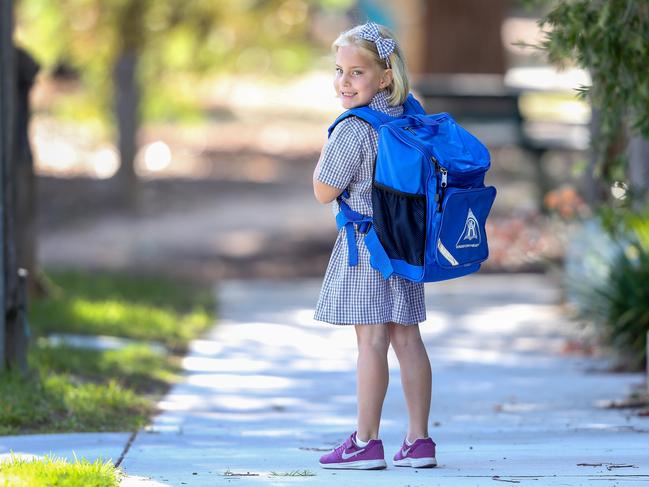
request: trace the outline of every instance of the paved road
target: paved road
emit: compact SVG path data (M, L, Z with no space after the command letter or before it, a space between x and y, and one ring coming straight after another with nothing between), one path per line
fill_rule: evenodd
M406 413L395 355L390 351L390 379L381 428L389 469L375 472L335 471L319 469L318 456L344 439L355 427L355 339L353 329L313 322L312 309L320 286L318 281L228 281L218 287L221 320L204 339L194 342L184 364L187 379L172 389L149 430L138 434L122 465L129 476L123 485L291 485L297 482L312 485L432 486L474 486L516 483L538 486L617 485L649 485L649 421L624 412L597 407L601 400L622 397L643 378L638 374L605 373L605 360L559 354L567 338L575 336L577 327L559 314L557 285L546 277L537 275L481 275L427 286L428 321L420 325L433 367L433 400L430 435L437 441L439 467L431 470L392 467L390 461L406 432ZM288 476L299 471L310 476Z

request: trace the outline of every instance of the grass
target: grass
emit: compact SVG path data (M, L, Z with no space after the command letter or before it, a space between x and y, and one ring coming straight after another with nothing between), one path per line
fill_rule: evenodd
M134 344L118 350L107 350L103 351L84 349L67 346L51 346L44 340L39 340L35 349L30 352L30 362L36 369L53 371L81 376L99 383L109 378L115 379L121 386L143 393L163 393L168 384L176 381L180 368L180 357L167 355L152 349L145 344Z
M153 402L131 390L121 386L113 379L108 379L106 383L83 382L80 377L67 374L47 373L42 372L26 377L22 377L16 373L3 375L0 381L0 435L34 433L80 431L130 431L145 425L149 416L154 410Z
M132 431L144 426L155 409L155 402L177 378L180 367L180 353L188 343L214 321L214 305L211 291L192 284L150 277L141 277L112 273L103 274L67 271L49 272L54 292L49 297L29 303L29 320L33 335L29 352L30 374L26 377L8 373L0 376L0 435L76 431ZM97 334L154 340L167 346L166 352L154 349L145 342L133 344L117 350L92 350L61 345L55 346L48 342L46 335L53 332L68 333Z
M113 466L111 462L102 463L98 460L92 463L84 459L70 463L62 459L47 457L37 460L27 460L12 456L11 460L0 464L0 486L23 487L76 487L80 486L89 487L119 487L120 471Z
M107 335L146 340L156 340L175 350L184 350L190 340L210 325L213 319L214 305L211 291L195 284L185 283L153 277L138 277L115 273L90 274L76 271L59 271L50 274L53 290L51 297L30 303L29 316L30 325L39 334L56 333L75 333L93 335Z

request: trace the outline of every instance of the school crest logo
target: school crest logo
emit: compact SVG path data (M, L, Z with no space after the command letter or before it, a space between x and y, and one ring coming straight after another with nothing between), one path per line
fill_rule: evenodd
M464 227L459 239L456 244L456 248L460 249L464 248L481 246L481 236L479 224L471 208L469 208Z

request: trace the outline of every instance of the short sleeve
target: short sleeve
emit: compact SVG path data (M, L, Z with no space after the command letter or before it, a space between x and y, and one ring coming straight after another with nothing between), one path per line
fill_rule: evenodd
M363 148L362 141L367 135L368 124L355 117L349 117L340 122L333 130L321 153L316 172L316 179L321 182L340 189L346 189L363 162Z

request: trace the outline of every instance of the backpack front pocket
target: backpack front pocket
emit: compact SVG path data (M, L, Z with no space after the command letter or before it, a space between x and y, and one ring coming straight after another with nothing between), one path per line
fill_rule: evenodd
M426 217L426 195L400 192L375 182L372 190L373 224L378 237L388 256L392 259L402 260L409 264L420 266L424 263Z
M496 190L493 186L484 188L470 189L448 188L443 200L441 219L436 237L436 261L442 268L453 268L481 263L487 259L489 254L485 224L496 195Z

